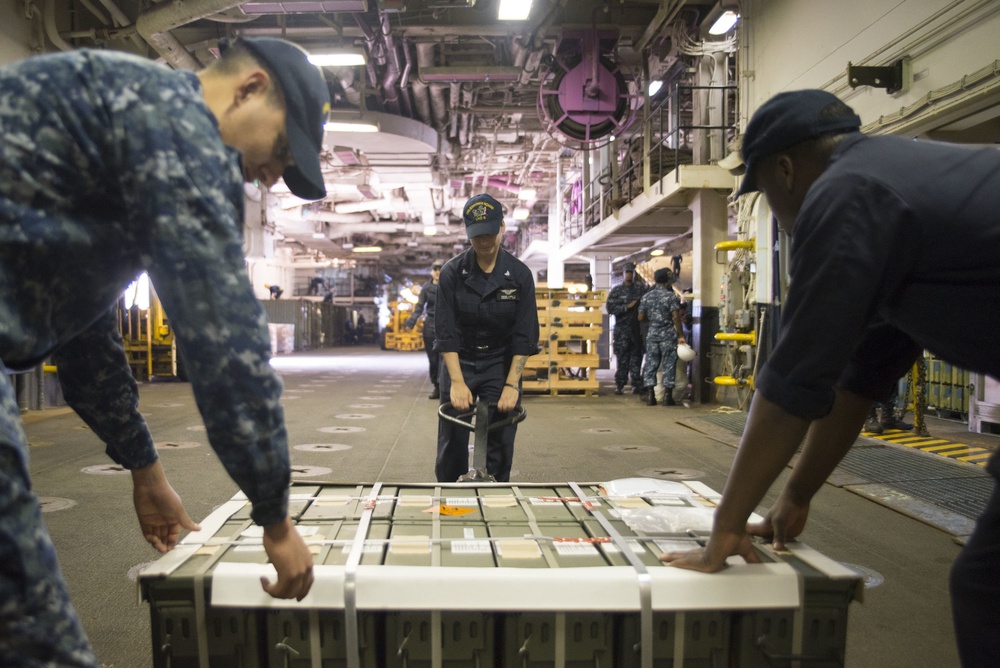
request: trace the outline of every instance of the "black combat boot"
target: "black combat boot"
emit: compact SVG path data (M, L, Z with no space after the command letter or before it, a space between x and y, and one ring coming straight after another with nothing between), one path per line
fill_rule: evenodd
M673 388L667 388L665 392L664 399L662 405L667 406L676 406L677 404L673 397Z
M427 397L432 400L440 399L440 393L439 386L435 384L432 393Z
M643 388L639 385L632 384L632 393L634 394L638 394L641 396L643 392Z
M646 400L646 406L656 406L657 402L655 394L653 388L649 388L648 393Z
M623 395L624 389L624 384L617 384L615 392L615 395Z

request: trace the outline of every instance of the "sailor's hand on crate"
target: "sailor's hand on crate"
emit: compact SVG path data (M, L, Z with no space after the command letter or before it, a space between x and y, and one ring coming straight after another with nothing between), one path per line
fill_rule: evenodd
M468 410L473 402L473 397L471 391L464 382L458 383L453 382L451 386L449 397L453 408L460 412Z
M144 537L159 552L164 553L172 549L178 542L181 530L197 531L201 527L189 517L178 494L174 490L167 480L161 464L158 460L149 466L132 471L133 485L133 500L140 526Z
M745 532L729 532L713 531L705 548L692 551L677 551L660 554L660 560L670 566L710 573L719 571L726 567L726 559L730 556L737 555L742 557L749 563L760 563L760 558L753 549L749 534Z
M764 520L759 523L747 525L747 530L751 535L761 537L769 541L773 549L777 551L785 551L787 542L793 541L803 530L807 522L809 510L809 504L794 501L789 495L783 493L765 515Z
M283 521L264 527L263 545L268 556L278 575L278 582L270 583L266 577L261 577L261 583L264 590L273 597L284 599L294 598L300 601L307 595L313 583L313 558L304 541L297 531L290 518L286 517Z

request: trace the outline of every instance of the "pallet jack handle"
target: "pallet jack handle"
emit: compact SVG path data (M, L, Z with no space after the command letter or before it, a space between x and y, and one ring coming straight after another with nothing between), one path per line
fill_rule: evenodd
M487 472L487 455L488 435L489 431L519 423L528 416L523 406L518 406L511 416L489 424L489 408L497 407L497 402L488 402L481 400L476 402L474 409L451 415L445 412L453 408L451 402L442 403L439 407L438 413L440 418L452 422L465 428L475 431L475 438L473 456L473 470L459 478L458 482L496 482L495 478ZM470 423L460 418L469 418L474 416L474 421Z

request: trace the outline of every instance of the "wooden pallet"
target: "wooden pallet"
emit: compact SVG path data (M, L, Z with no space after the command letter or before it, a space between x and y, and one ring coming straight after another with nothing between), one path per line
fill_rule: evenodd
M528 359L526 366L533 378L522 383L526 392L545 393L552 395L580 393L590 396L597 394L599 385L596 379L596 370L601 362L595 346L603 331L604 314L601 308L606 303L606 291L600 291L578 294L562 290L539 288L536 292L540 327L541 353ZM583 378L570 377L570 369L582 372Z

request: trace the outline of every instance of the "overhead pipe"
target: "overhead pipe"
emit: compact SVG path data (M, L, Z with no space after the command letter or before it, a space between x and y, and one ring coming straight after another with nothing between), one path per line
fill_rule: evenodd
M74 47L63 39L60 34L55 23L55 0L45 0L43 22L46 34L53 45L63 51L71 51Z
M438 131L443 131L448 123L448 117L443 84L429 84L429 88L433 125ZM421 42L416 45L417 52L418 80L420 70L426 67L434 67L434 43Z
M364 36L365 41L368 46L368 51L369 57L366 66L369 84L373 87L378 87L377 71L376 66L384 65L385 61L385 55L382 51L381 45L375 32L372 27L368 24L364 14L358 13L353 13L352 16Z
M409 87L409 83L412 66L412 60L408 46L406 42L401 39L397 41L397 50L402 52L403 56L404 65L398 86L400 92L402 105L406 115L410 118L414 118L414 106Z
M400 62L395 40L391 34L391 29L387 13L383 12L380 16L381 40L384 47L386 58L386 66L381 83L383 99L389 111L397 115L400 115L400 104L398 83L401 73Z
M412 92L414 109L419 120L426 124L431 124L431 107L427 84L419 79L419 77L414 77L412 83L409 88ZM406 56L408 71L412 62L410 47L411 48L409 41L404 41L404 52Z
M448 138L455 139L458 134L458 125L459 115L458 110L460 102L461 86L458 82L452 82L449 86L450 112L449 127Z
M201 65L169 31L173 29L242 4L243 0L197 0L186 2L174 2L159 4L140 14L135 23L138 32L169 64L178 69L198 70Z
M101 3L109 13L114 25L120 27L131 26L131 19L118 7L114 0L100 0ZM148 45L136 31L129 37L137 47L145 49Z
M461 91L463 111L461 115L459 127L459 144L464 147L469 145L470 141L470 132L472 120L472 115L466 111L473 106L475 101L475 93L470 84Z

